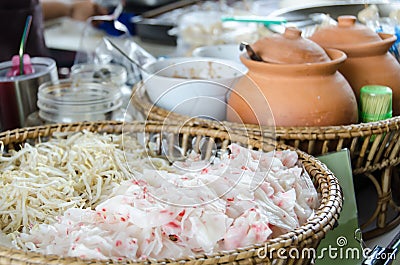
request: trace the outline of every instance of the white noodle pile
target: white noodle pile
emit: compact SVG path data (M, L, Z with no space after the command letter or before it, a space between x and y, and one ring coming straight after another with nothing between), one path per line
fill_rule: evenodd
M56 217L62 215L65 210L72 207L81 208L90 208L105 200L119 183L130 178L124 160L124 153L122 149L122 136L96 134L85 131L81 133L67 134L58 133L47 142L43 142L33 146L26 144L18 151L13 151L10 156L0 155L0 227L2 231L8 232L25 230L39 223L52 223L56 221ZM144 154L144 150L135 139L124 141L131 146L125 147L129 152L129 157L139 162Z

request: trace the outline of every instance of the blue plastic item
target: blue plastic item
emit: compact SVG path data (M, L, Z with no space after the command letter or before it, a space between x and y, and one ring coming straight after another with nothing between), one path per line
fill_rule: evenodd
M122 12L120 16L118 17L118 21L122 23L128 28L130 36L131 35L136 35L135 30L133 24L132 25L131 20L135 15L136 14L126 12ZM113 36L120 36L124 34L124 32L122 32L116 29L112 21L107 21L100 23L98 26L98 28L105 31L108 35Z

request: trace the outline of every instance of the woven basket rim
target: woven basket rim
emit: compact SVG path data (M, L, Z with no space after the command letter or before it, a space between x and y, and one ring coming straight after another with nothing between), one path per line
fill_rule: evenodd
M314 163L309 167L313 167L313 172L308 172L312 177L313 174L325 176L324 179L317 178L318 186L321 190L321 204L314 214L306 223L290 232L268 240L264 242L233 250L216 252L210 255L200 254L193 257L184 257L177 259L171 259L125 260L121 261L131 264L176 263L197 263L201 260L217 260L226 259L232 262L232 257L239 258L244 252L256 253L258 249L264 248L266 243L270 247L276 249L279 247L296 246L301 247L304 243L306 239L312 240L318 238L318 232L323 234L335 226L340 212L342 208L342 192L338 181L331 171L320 161L307 153L283 144L277 143L278 148L296 150L302 163ZM49 136L56 132L76 132L84 130L96 132L121 133L124 129L134 128L146 129L152 132L156 132L161 127L175 133L183 128L185 132L193 134L200 134L204 135L204 131L211 132L213 136L221 133L228 137L229 133L210 128L205 130L204 127L181 126L173 124L166 125L158 121L148 121L144 122L136 121L127 123L114 121L99 121L92 122L63 123L24 128L11 130L0 133L0 141L6 145L12 143L21 143L28 139L32 139ZM54 255L45 255L34 252L23 252L25 251L0 246L0 257L7 257L28 264L40 264L39 259L47 262L56 260L65 264L91 264L99 264L101 261L108 265L110 261L105 261L86 259L82 259L74 257L62 257ZM238 139L244 139L241 135Z
M358 123L346 125L318 126L289 126L285 127L281 126L275 126L274 129L276 135L302 134L306 135L319 134L317 135L334 133L337 135L343 133L343 135L360 134L367 136L388 131L394 129L399 129L400 125L400 116L395 116L385 120L363 123ZM146 94L142 91L140 89L141 84L137 84L133 89L131 99L132 104L148 117L152 119L157 118L157 120L163 120L169 116L178 122L179 121L185 121L189 120L194 124L200 124L212 126L214 127L223 125L235 129L259 130L269 127L255 124L243 124L227 121L217 122L202 118L193 118L189 116L166 110L151 103Z

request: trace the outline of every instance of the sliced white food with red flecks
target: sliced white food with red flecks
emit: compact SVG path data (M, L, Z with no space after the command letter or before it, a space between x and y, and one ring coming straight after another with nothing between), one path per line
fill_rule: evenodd
M318 206L318 195L311 181L301 167L297 165L297 153L289 150L265 153L260 151L249 150L233 143L229 147L231 151L210 163L206 161L200 161L192 154L196 158L178 162L167 170L144 169L136 175L136 179L125 181L115 188L111 197L98 204L94 210L86 209L68 209L55 223L38 225L27 231L16 236L14 243L17 247L42 253L101 259L115 259L175 258L202 253L210 254L220 250L230 250L264 242L269 239L299 227L313 214L313 209Z

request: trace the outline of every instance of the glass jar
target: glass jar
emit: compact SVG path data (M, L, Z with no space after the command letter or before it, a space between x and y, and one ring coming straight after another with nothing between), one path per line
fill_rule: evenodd
M131 87L127 85L128 78L128 74L126 69L124 66L116 64L101 64L84 63L80 64L76 64L71 67L71 78L75 80L96 78L97 79L101 79L102 81L107 83L110 82L119 88L122 94L123 104L124 108L128 107L130 98L132 91Z
M31 126L54 123L108 120L128 121L132 120L131 116L122 109L122 99L121 92L116 86L111 83L105 83L97 79L81 79L77 80L69 79L65 79L54 82L46 82L39 87L38 94L38 99L37 103L39 110L28 117L27 126Z

